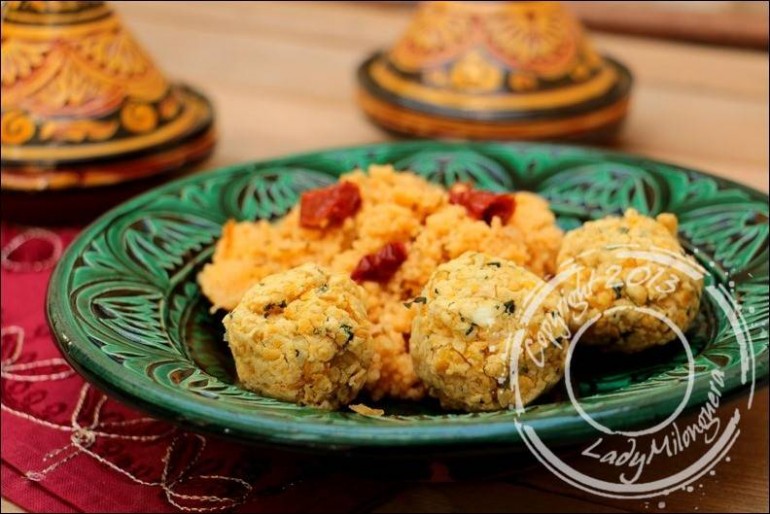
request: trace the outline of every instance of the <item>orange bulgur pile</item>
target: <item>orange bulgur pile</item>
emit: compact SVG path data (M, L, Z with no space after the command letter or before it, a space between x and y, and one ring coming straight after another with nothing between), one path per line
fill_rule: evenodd
M211 263L207 264L198 277L202 290L216 308L232 310L249 288L266 276L310 262L327 267L333 271L350 274L364 256L378 251L383 245L396 241L407 243L408 257L388 283L365 282L367 316L372 324L372 339L375 352L368 374L366 387L375 400L385 396L416 400L425 396L425 388L416 375L407 347L414 312L402 304L418 295L436 268L468 251L479 251L491 256L508 259L543 277L553 274L563 234L557 226L546 201L535 194L524 192L511 193L515 200L515 212L505 225L496 216L490 224L470 217L463 206L450 204L448 191L410 172L397 172L390 166L372 165L367 172L357 170L340 177L359 186L362 202L357 213L340 224L322 229L300 227L298 204L280 221L229 222L225 225Z

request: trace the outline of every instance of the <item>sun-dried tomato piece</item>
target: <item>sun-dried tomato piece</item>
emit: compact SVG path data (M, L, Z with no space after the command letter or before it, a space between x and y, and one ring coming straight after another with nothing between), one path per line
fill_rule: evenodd
M470 185L458 183L451 187L449 194L449 200L451 204L463 205L470 216L476 219L483 220L489 225L494 217L499 217L503 223L507 223L515 209L515 204L514 197L510 194L499 194L486 191L474 190Z
M351 274L351 278L356 282L371 281L383 283L387 282L396 272L400 266L407 258L407 252L406 245L400 241L393 243L388 243L375 253L364 256Z
M302 193L300 209L300 225L307 228L321 228L342 223L345 219L354 215L361 206L361 196L358 186L350 182L342 182L327 187L312 190Z

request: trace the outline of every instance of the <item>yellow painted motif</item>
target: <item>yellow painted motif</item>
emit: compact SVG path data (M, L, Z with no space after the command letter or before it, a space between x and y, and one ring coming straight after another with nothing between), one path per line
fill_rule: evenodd
M3 86L9 86L19 81L26 79L37 69L43 65L46 56L52 49L54 43L48 42L29 42L10 39L12 40L3 41L0 53L0 73L1 81Z
M0 81L2 85L2 145L3 159L22 161L86 160L114 155L124 151L136 151L162 144L189 133L210 120L211 114L208 105L170 85L146 53L105 4L79 1L65 2L10 2L3 24Z
M484 51L494 57L494 65L505 71L524 71L542 78L555 79L567 75L581 59L593 60L597 57L591 48L581 45L584 37L578 24L558 2L503 2L487 4L456 2L428 2L418 11L410 27L389 53L388 58L394 66L406 72L413 72L423 68L430 68L461 59L470 52Z
M3 158L20 161L31 160L79 160L109 156L143 149L167 142L183 135L202 120L210 116L209 106L201 100L191 95L184 95L185 107L174 120L159 127L154 131L144 134L139 134L124 138L86 144L66 146L48 145L32 145L14 146L3 144L0 148Z
M81 143L86 140L97 141L107 140L115 134L119 126L118 121L106 121L102 122L94 120L58 121L52 121L50 120L43 123L40 129L38 138L42 141L59 141L73 143Z
M536 90L538 81L534 75L526 73L512 73L509 78L509 84L512 90L519 92Z
M558 78L567 74L576 63L578 56L579 40L582 36L576 23L560 5L552 2L531 2L533 3L509 4L499 15L489 16L484 23L485 32L491 52L510 68L535 74L543 78Z
M21 111L17 110L3 113L0 122L0 141L4 144L11 144L15 145L22 144L31 139L35 132L35 125L31 119Z
M452 88L459 91L474 92L488 92L498 90L503 80L503 74L501 70L489 62L478 52L473 51L467 54L457 62L453 66L450 73L450 81Z
M477 110L538 109L546 109L578 103L601 95L607 92L617 81L617 74L613 68L606 67L588 81L558 89L549 91L533 91L525 95L469 94L451 89L437 89L404 78L394 73L381 61L374 61L370 68L371 78L384 89L395 92L400 96L438 105L460 109Z
M158 109L161 116L164 120L171 119L177 115L181 106L178 96L173 92L170 94L159 103Z
M375 55L361 66L359 101L365 112L379 124L394 131L421 137L445 137L479 139L549 139L563 137L608 137L617 130L628 109L628 94L632 80L625 67L597 53L584 33L582 27L561 2L495 2L437 1L422 2L408 29L388 52Z
M158 116L154 108L147 104L141 103L129 102L122 108L120 118L123 125L127 130L137 133L143 133L151 131L157 126Z

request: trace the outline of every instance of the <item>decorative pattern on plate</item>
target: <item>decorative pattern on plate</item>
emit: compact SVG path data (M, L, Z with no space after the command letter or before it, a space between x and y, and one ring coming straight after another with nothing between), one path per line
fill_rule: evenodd
M228 219L274 218L286 212L306 189L328 184L355 165L390 162L443 184L467 179L494 190L529 189L548 197L561 223L566 226L620 211L630 206L651 214L673 210L682 220L682 240L711 272L710 279L747 313L746 320L758 376L767 375L768 204L764 195L735 184L686 169L620 154L562 146L414 142L368 146L300 155L273 161L240 165L174 182L130 201L97 221L68 250L54 274L48 296L49 321L68 360L89 379L129 402L159 415L210 431L240 438L328 448L370 446L518 442L513 413L444 414L429 404L384 404L386 415L375 419L348 412L326 412L265 398L237 387L218 321L210 316L195 281L196 273L209 258L222 223ZM680 400L686 363L676 348L664 348L662 354L608 369L596 367L578 377L583 408L612 428L628 427L668 413ZM691 404L704 399L710 370L717 367L725 372L726 390L740 386L740 349L718 309L706 301L691 336L695 348L697 373ZM553 397L529 408L525 416L544 436L577 438L591 433L569 404ZM650 409L629 409L646 403L653 395L656 400Z

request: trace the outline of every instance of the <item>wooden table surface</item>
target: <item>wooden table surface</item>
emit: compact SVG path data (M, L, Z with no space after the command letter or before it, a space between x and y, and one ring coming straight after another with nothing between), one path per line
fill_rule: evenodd
M413 8L403 5L323 3L153 2L114 2L116 8L167 75L199 86L211 96L217 108L220 143L210 167L316 149L382 141L391 139L367 121L354 103L354 69L367 54L392 42L406 26ZM631 112L619 149L709 171L767 192L768 186L768 53L701 46L595 33L595 46L627 63L637 77ZM592 496L559 481L541 466L531 466L511 479L434 485L405 485L370 509L380 512L413 511L659 511L768 511L768 391L766 383L760 388L753 407L741 417L741 434L727 461L717 467L716 474L702 479L696 490L672 493L661 501L624 501ZM15 506L3 500L2 511L19 511Z

